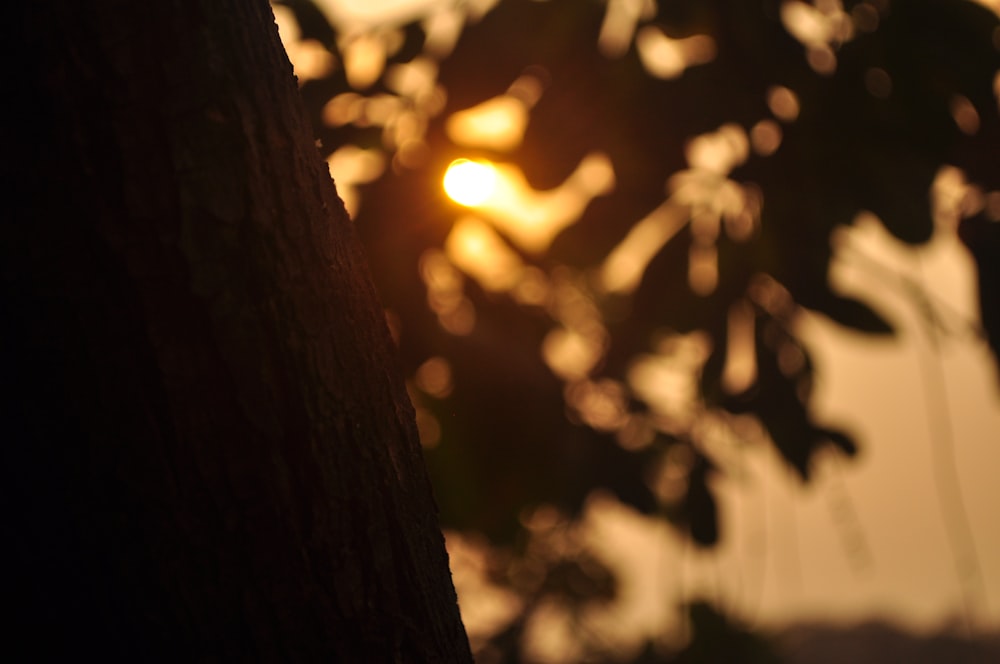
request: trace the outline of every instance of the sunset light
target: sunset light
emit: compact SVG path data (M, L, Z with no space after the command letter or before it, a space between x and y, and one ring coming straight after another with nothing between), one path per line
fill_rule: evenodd
M497 174L493 165L487 161L472 161L468 159L458 159L451 163L445 173L443 183L444 188L449 197L459 204L472 207L483 203L493 192L496 186Z

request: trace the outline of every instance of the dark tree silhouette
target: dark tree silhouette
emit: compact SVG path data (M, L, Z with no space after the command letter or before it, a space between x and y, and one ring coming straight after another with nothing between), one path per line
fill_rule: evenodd
M7 656L19 660L58 661L81 656L127 661L470 661L469 649L459 615L411 408L359 243L318 153L266 0L131 2L21 2L8 14L9 39L3 65L8 91L2 137L7 209L3 238L3 472Z

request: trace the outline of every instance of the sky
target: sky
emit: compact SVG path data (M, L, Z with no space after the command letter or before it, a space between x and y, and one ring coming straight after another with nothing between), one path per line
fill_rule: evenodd
M668 636L684 638L684 623L675 602L706 597L749 626L774 632L795 623L824 622L847 627L876 619L916 632L965 634L1000 631L1000 533L995 512L1000 499L996 470L1000 465L1000 378L985 343L977 339L950 339L933 348L912 300L877 280L846 253L835 265L832 279L843 291L864 299L898 327L899 338L881 341L849 331L817 314L806 313L798 324L819 370L815 409L820 422L851 428L862 447L857 459L829 456L819 461L817 476L805 486L768 446L742 449L738 462L741 473L728 472L717 488L723 532L719 548L700 553L661 521L637 513L607 494L591 497L584 525L589 540L621 578L620 598L608 608L597 611L590 619L621 640L623 649L666 628ZM877 220L862 218L847 232L867 255L928 285L935 296L972 320L974 266L952 233L942 228L928 245L915 250L891 238ZM553 608L541 618L536 649L551 661L573 661L572 634L566 615Z
M975 320L974 264L951 230L942 224L929 244L916 249L896 241L873 217L862 217L845 230L830 279L842 292L864 299L898 328L897 338L880 340L847 330L818 314L804 312L797 325L817 365L815 412L820 423L850 428L862 447L856 460L832 455L820 459L817 476L805 486L768 446L742 449L736 464L743 472L730 472L714 487L719 491L723 536L719 549L709 553L697 553L670 530L603 495L592 501L589 514L595 544L604 548L625 580L629 623L652 629L675 618L662 596L708 597L750 624L771 629L799 621L829 621L847 625L877 618L915 631L1000 631L1000 532L995 513L1000 501L996 470L1000 465L1000 375L984 341L971 336L946 338L934 346L918 309L905 291L893 287L882 274L872 275L870 261L918 281L955 313L951 321ZM671 571L679 567L685 571L680 579Z

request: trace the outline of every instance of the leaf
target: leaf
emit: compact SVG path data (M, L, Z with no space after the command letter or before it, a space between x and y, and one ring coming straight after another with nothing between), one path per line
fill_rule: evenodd
M833 444L849 456L853 456L857 454L858 450L858 446L852 437L842 431L820 427L815 430L821 440L825 439Z
M718 543L719 535L718 512L716 501L707 483L708 475L713 469L710 461L701 454L697 454L695 463L689 474L687 491L682 503L682 511L688 522L691 536L695 543L704 547L712 547Z
M882 335L894 335L894 328L883 318L865 303L854 298L830 294L825 302L820 303L817 309L842 325L864 332Z

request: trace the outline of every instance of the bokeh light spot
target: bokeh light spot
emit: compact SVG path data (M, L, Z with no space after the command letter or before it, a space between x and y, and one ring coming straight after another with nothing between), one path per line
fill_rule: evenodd
M527 120L527 109L523 102L511 95L501 95L468 109L454 113L449 118L446 125L446 132L453 141L462 145L488 148L501 151L508 151L518 146L522 140Z
M781 144L782 136L782 131L779 125L775 122L771 120L762 120L754 125L750 133L751 144L755 152L762 156L767 156L774 153Z
M496 186L497 174L493 165L487 161L473 161L465 158L453 161L446 170L443 183L447 195L457 203L467 206L475 206L484 202L493 192Z
M450 395L452 388L452 373L450 363L443 357L435 356L424 362L418 369L415 375L416 385L425 393L435 398L443 399Z
M878 27L880 20L879 10L874 5L867 2L862 2L851 9L850 13L852 21L856 29L863 32L874 32Z
M792 122L798 117L800 110L800 106L798 97L793 91L786 87L782 86L772 86L767 92L767 104L772 113L780 120L787 122Z
M865 74L864 80L866 88L871 95L880 99L886 99L890 96L892 88L892 80L888 73L884 69L875 67L869 69Z
M980 117L975 107L967 97L960 95L955 95L950 101L949 106L954 120L960 131L965 134L970 136L974 135L978 132L980 125Z

